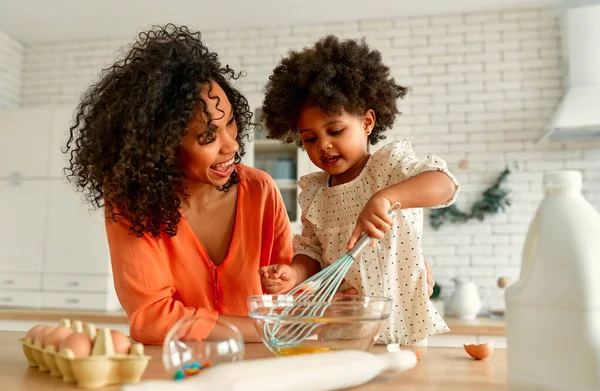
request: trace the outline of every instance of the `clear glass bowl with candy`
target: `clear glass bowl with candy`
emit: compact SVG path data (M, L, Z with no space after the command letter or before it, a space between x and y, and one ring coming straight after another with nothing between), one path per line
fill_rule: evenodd
M224 321L199 316L184 318L176 323L167 335L163 344L162 355L163 366L173 379L180 380L193 376L210 367L223 363L242 360L244 355L244 342L241 334L236 327ZM211 330L208 334L206 330Z

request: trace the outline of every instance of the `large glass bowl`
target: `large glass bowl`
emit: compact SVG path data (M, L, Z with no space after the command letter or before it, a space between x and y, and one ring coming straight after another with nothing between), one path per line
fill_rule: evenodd
M349 295L340 294L335 296L331 302L324 302L305 297L301 300L287 295L264 295L248 296L247 301L249 313L264 344L275 354L280 356L350 349L366 351L372 347L391 311L393 300L384 297Z

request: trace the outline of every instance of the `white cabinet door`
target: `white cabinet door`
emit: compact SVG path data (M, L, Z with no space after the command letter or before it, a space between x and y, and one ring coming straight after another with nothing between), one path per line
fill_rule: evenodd
M105 275L110 271L108 246L104 224L103 210L92 210L90 205L86 202L81 193L77 192L72 185L61 180L52 180L50 184L48 203L47 234L44 273L98 274Z
M0 272L41 272L43 257L44 231L44 223L46 216L46 204L48 193L48 181L23 181L16 185L9 181L0 181Z
M48 176L50 134L52 115L50 109L42 108L32 108L30 109L8 109L0 110L0 177L7 177L17 174L27 177L43 177Z
M51 139L50 140L49 176L54 177L64 177L63 169L68 165L70 154L63 154L62 151L65 147L70 134L70 128L74 111L74 107L57 107L52 110Z

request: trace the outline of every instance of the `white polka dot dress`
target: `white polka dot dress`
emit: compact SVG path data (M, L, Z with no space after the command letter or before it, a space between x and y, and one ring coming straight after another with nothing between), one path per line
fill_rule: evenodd
M456 191L453 198L447 203L436 207L443 207L452 203L458 194L459 185L444 161L435 156L429 156L420 160L415 156L410 141L406 139L388 144L373 154L361 172L353 181L329 188L329 175L323 171L302 177L299 182L301 190L299 201L302 211L303 233L294 238L294 254L304 254L318 261L324 268L346 254L346 245L362 209L372 195L382 189L423 172L435 170L446 173L455 183ZM369 296L385 296L393 299L393 311L376 342L381 343L399 343L403 345L417 345L426 341L427 337L449 331L447 326L430 301L427 294L426 273L421 242L423 227L423 209L401 209L391 231L373 247L367 247L358 260L353 263L340 289L356 288L361 294Z

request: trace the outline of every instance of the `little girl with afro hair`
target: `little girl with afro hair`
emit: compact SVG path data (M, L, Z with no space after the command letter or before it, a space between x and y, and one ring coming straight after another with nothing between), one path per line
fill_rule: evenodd
M418 159L408 139L393 141L371 154L368 147L386 138L385 132L392 128L399 111L397 103L407 92L406 88L397 84L382 61L380 52L370 49L364 40L341 40L334 36L327 36L311 47L289 53L274 70L266 85L263 112L269 138L295 144L305 149L311 161L323 171L301 177L299 202L302 210L302 233L294 238L294 258L291 264L263 266L261 273L266 290L272 293L284 293L337 260L352 248L363 231L375 239L350 268L340 289L351 290L366 296L384 296L393 299L393 311L378 339L379 343L398 343L402 345L425 345L429 336L445 332L449 329L428 298L427 273L422 248L423 222L423 207L448 207L455 199L460 187L443 160L433 155ZM398 202L401 206L394 221L388 215L388 210Z

